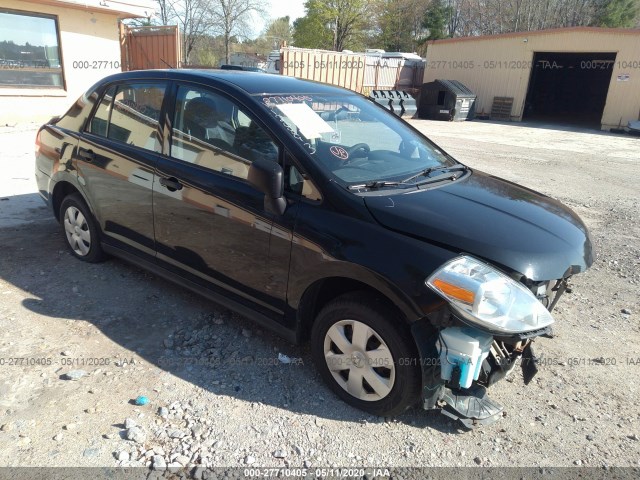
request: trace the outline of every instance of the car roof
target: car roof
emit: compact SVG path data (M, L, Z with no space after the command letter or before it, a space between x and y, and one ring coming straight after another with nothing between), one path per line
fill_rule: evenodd
M234 86L250 95L265 94L269 95L284 94L356 94L352 91L330 85L281 75L244 71L215 69L209 70L201 69L166 69L164 70L140 70L121 73L109 76L101 82L134 79L142 80L151 79L187 80L202 83L210 83L214 85L219 82Z

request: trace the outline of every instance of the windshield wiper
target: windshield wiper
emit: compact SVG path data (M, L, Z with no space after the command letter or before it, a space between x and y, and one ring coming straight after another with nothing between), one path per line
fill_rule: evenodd
M456 164L448 167L444 166L430 167L410 177L399 182L395 181L371 181L366 183L347 186L349 190L357 190L365 188L372 189L387 187L402 187L418 185L435 181L440 181L446 178L453 180L457 179L458 177L454 175L445 175L451 172L460 171L465 172L470 168L465 165L460 164ZM427 176L436 171L442 171L444 175L439 175L420 182L416 182L415 184L407 185L408 182L421 176Z
M352 185L348 186L348 189L353 190L358 190L363 188L374 189L385 187L389 187L400 186L401 182L391 181L372 181L362 184Z
M419 177L424 176L429 176L432 172L439 171L447 172L457 171L461 171L465 172L470 168L465 165L460 164L456 164L448 167L446 166L440 166L430 167L416 174L401 181L400 183L406 183ZM435 179L440 177L440 176L433 178Z

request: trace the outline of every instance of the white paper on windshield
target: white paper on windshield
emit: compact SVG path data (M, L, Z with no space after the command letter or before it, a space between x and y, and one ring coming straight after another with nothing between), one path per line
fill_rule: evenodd
M308 139L316 138L320 138L322 133L327 133L334 132L333 128L327 123L310 107L305 103L290 103L288 104L280 104L276 107L299 128L301 134Z

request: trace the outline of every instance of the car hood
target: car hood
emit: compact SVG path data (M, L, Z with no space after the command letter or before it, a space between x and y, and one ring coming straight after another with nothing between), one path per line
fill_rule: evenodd
M587 228L577 215L559 202L539 193L499 178L474 170L471 174L455 182L442 187L421 189L390 195L366 196L365 203L376 220L385 227L423 239L458 252L472 254L518 272L535 281L558 279L586 270L593 262L592 246Z

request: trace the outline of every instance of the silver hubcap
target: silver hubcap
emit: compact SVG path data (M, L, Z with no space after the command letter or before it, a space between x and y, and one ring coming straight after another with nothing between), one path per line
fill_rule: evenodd
M64 226L67 239L69 244L75 253L80 256L84 256L88 254L91 246L91 238L88 224L84 216L80 210L75 207L71 206L66 209L64 217Z
M325 336L324 345L325 360L332 375L338 384L351 395L361 400L370 401L376 401L385 398L390 392L393 387L395 379L395 367L392 355L388 347L378 333L369 326L356 320L342 320L332 325Z

